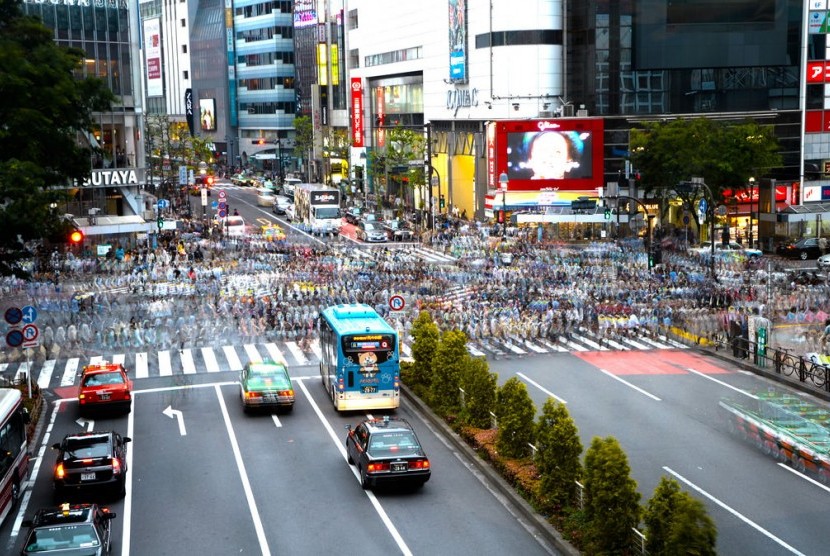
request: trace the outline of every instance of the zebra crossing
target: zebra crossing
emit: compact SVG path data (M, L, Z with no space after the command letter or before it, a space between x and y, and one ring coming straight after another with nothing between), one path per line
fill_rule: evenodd
M0 377L10 380L22 380L31 369L33 383L44 389L74 386L84 366L107 361L123 364L133 380L159 377L240 371L246 363L268 359L285 363L288 367L317 366L322 354L319 339L309 341L306 352L297 342L286 341L236 345L210 346L125 353L112 353L43 361L0 364ZM468 342L467 348L472 356L498 359L541 355L555 353L601 351L650 351L689 348L685 345L662 335L640 336L636 338L618 337L614 339L599 338L586 328L575 333L555 339L510 337L478 339ZM402 358L412 358L411 344L402 341L400 348Z

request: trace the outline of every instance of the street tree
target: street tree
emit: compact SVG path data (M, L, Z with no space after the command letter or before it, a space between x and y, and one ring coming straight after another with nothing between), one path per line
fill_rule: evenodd
M460 384L464 392L464 404L460 416L463 423L481 429L489 428L491 421L491 412L495 410L497 389L497 375L489 371L489 365L485 358L475 358L468 354L462 368Z
M645 508L643 519L646 529L646 549L649 554L678 554L715 555L717 531L713 521L707 513L704 505L688 493L681 490L676 480L663 476Z
M36 19L23 14L17 0L0 0L0 99L0 193L0 219L3 223L3 232L0 236L0 274L26 276L29 272L22 263L30 256L29 246L45 238L59 240L66 237L72 224L60 216L52 205L58 205L67 198L69 185L81 182L90 176L93 156L101 151L83 140L94 127L93 113L109 110L115 98L100 79L84 76L85 51L58 46L54 41L53 32Z
M548 398L544 405L536 425L535 442L537 449L537 467L541 475L541 496L555 511L572 505L576 499L577 489L576 482L582 475L581 457L583 449L578 430L565 405L553 398Z
M311 152L313 152L314 144L314 131L312 119L308 116L298 116L294 118L295 137L294 156L298 159L302 159L305 163L306 168L310 171ZM311 181L310 173L306 178Z
M429 311L421 311L413 324L411 332L413 337L412 350L413 361L411 374L412 386L416 389L420 387L429 389L432 379L433 360L440 338L440 332Z
M641 128L632 129L630 136L630 161L640 174L639 185L647 195L661 200L661 207L667 209L669 200L675 197L681 201L699 226L697 211L692 209L698 201L708 196L706 188L693 188L687 191L676 191L677 183L689 181L691 177L702 177L719 204L723 199L723 190L728 189L734 191L747 187L751 177L760 177L782 164L779 144L771 126L758 124L754 121L729 122L702 118L643 123Z
M210 141L205 138L190 135L187 123L173 120L166 114L150 114L146 116L145 127L145 146L148 158L147 163L148 175L153 181L161 183L160 195L169 195L178 185L178 167L184 165L190 170L197 170L198 162L204 162L209 164L213 162L213 153L210 148Z
M457 412L460 408L460 393L459 389L462 370L468 358L468 353L466 348L467 338L465 333L459 330L449 330L442 333L432 361L432 379L430 387L430 398L434 407L446 415Z
M375 183L382 183L384 187L384 194L387 198L390 193L390 184L394 182L398 187L400 196L404 199L411 198L413 189L425 183L424 169L423 164L409 165L414 161L423 161L426 153L426 138L421 130L414 130L399 125L382 130L384 136L383 145L370 151L368 161L368 167Z
M512 458L523 458L528 456L531 451L530 445L534 440L534 429L535 407L524 383L516 377L510 377L497 392L496 414L498 426L497 441L497 448L504 456Z
M612 437L601 438L595 437L586 453L584 469L584 512L587 525L586 538L593 553L612 554L624 554L632 543L633 528L638 526L640 516L639 495L636 482L630 477L630 468L627 457L616 439Z

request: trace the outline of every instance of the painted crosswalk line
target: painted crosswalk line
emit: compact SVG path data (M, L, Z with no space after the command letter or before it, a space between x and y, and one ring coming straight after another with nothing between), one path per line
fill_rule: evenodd
M214 352L211 348L203 347L201 350L207 372L212 373L219 372L220 368Z
M235 371L241 371L243 367L242 363L234 350L233 346L227 345L222 347L230 367L230 370Z
M135 374L136 378L147 378L149 375L149 366L148 357L146 352L140 352L136 354Z

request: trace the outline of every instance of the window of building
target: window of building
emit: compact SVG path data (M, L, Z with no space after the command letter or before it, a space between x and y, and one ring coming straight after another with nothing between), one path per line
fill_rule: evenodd
M187 53L188 49L187 45L185 44L186 45L181 45L182 53L185 54Z
M185 70L183 72L183 78L184 80L188 80L189 78L189 71Z
M186 20L184 19L180 19L181 27L186 27Z
M360 68L360 56L359 49L353 49L349 51L349 68Z
M353 9L348 12L348 30L358 29L358 9Z

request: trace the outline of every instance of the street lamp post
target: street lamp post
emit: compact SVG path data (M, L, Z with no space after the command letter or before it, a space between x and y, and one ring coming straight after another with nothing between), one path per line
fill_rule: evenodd
M506 236L507 221L506 214L506 195L508 188L509 183L509 179L506 173L502 172L499 176L499 182L502 193L502 221L503 219L502 237Z

